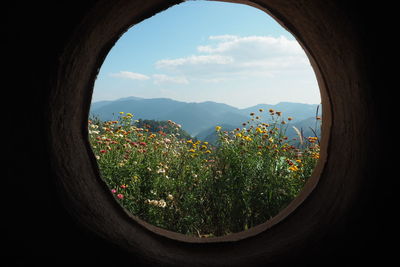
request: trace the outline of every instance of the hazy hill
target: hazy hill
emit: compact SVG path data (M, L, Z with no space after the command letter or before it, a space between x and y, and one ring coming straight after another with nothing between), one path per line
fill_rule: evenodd
M140 98L125 98L112 101L108 101L94 102L91 106L91 114L94 114L105 120L115 119L119 114L119 112L128 112L134 114L135 118L148 119L160 120L164 120L164 115L187 104L187 103L177 101L165 98L146 99Z
M289 116L294 118L293 125L297 124L304 120L308 120L300 125L305 129L314 124L310 121L315 117L315 113L318 105L303 104L299 103L282 102L275 105L261 104L252 107L241 109L226 104L209 101L198 103L190 103L164 98L159 98L147 99L135 97L128 97L112 101L101 101L92 103L90 113L97 116L103 120L109 120L116 119L121 111L132 113L135 119L143 119L164 121L171 120L182 125L182 129L186 131L193 136L197 136L200 139L206 139L207 136L213 140L212 133L216 125L225 126L226 130L242 127L242 123L249 120L251 111L257 113L260 108L266 110L261 114L264 120L269 119L268 110L271 109L282 111L285 118Z
M241 109L242 114L248 114L251 112L255 112L260 109L264 109L267 114L269 109L273 109L277 111L282 111L284 117L292 117L298 122L302 120L307 119L311 117L315 117L316 111L318 105L314 104L295 103L291 102L281 102L275 105L267 104L258 104L258 105L243 109ZM321 115L321 110L319 110L319 114Z

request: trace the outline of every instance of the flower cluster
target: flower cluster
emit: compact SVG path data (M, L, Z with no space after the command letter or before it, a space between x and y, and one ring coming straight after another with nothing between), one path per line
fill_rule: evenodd
M267 112L261 109L250 114L249 120L243 123L241 128L226 131L220 126L215 127L216 142L201 141L194 138L184 138L180 133L181 125L172 121L165 122L158 127L149 127L145 124L138 124L139 120L133 121L133 114L121 112L118 119L104 122L95 119L89 120L88 131L89 139L103 178L110 188L111 192L125 208L140 218L157 226L181 233L200 236L216 236L244 230L263 222L274 216L297 195L312 172L319 157L319 140L317 136L303 138L301 147L291 143L286 135L286 129L294 119L290 117L284 118L282 112L271 109ZM270 120L263 120L262 114L267 114Z

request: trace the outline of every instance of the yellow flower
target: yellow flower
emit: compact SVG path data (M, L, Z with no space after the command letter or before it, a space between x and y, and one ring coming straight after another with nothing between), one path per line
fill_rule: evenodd
M220 126L216 126L215 129L217 132L220 131L222 127Z
M313 154L312 152L312 158L317 159L321 158L320 157L319 153L318 152L314 152Z
M308 137L308 141L311 143L315 143L318 139L318 137Z
M205 153L212 153L211 150L206 150Z
M264 111L261 107L261 109L259 109L259 112L263 112Z
M248 136L243 136L243 140L244 139L248 141L252 141L252 138Z
M130 118L134 116L130 113L127 113L126 116Z
M242 137L242 134L241 133L237 133L236 136L238 137Z
M189 149L188 152L190 152L194 153L196 151L193 149Z
M121 115L125 113L123 112L119 112L120 115L121 113Z
M194 142L190 139L191 140L187 140L187 143L192 143Z
M258 127L257 126L256 131L259 133L263 133L262 129Z
M293 165L287 169L290 169L288 170L295 171L299 171L299 168L297 166Z

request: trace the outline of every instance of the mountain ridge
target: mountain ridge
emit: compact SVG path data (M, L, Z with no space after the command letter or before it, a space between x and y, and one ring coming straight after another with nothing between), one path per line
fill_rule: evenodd
M304 120L315 119L315 115L318 105L292 102L280 102L276 104L259 104L245 108L238 108L228 104L211 101L197 102L186 102L175 100L168 98L153 98L125 97L121 99L92 102L89 115L98 117L103 120L113 120L118 116L119 112L131 113L138 119L161 120L171 120L182 125L182 128L194 137L198 135L204 136L208 130L218 125L228 125L232 127L242 127L242 123L249 120L251 111L261 116L264 120L268 120L264 117L269 117L268 109L274 109L283 113L284 118L293 117L295 122L299 123ZM259 109L265 109L263 113L259 113ZM307 125L314 123L308 122Z

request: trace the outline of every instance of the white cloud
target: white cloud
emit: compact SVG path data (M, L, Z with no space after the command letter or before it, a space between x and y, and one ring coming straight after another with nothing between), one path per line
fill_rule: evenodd
M249 36L243 37L232 35L209 36L210 44L198 46L197 50L199 54L173 59L165 59L157 61L155 65L159 69L184 76L194 80L212 80L212 81L232 79L241 75L252 76L260 76L269 77L295 71L300 72L310 69L310 65L308 59L303 50L296 40L291 40L283 36L279 37L263 36Z
M215 45L210 45L198 46L197 50L201 52L213 54L217 53L222 54L233 54L238 55L239 52L246 56L257 57L257 58L262 57L262 58L282 55L299 55L304 53L302 49L296 40L290 40L283 36L277 38L269 36L250 36L242 37L231 35L222 35L218 36L210 36L209 39L220 41Z
M154 79L154 83L157 84L167 83L184 84L188 84L189 82L185 77L181 76L170 76L163 74L156 74L152 75L152 77Z
M151 78L148 76L143 74L131 72L129 71L121 71L117 73L111 73L110 76L112 77L123 78L135 80L148 80Z
M209 39L212 40L233 40L238 38L238 36L237 35L233 35L225 34L226 35L210 36L209 35Z
M220 65L229 64L233 62L233 58L229 56L213 55L200 55L196 56L191 56L182 58L172 59L168 59L160 60L156 62L156 67L159 68L173 68L181 66L196 65L210 65L215 64Z
M127 71L121 71L117 73L113 73L109 74L109 76L119 78L121 78L133 80L152 80L154 84L163 84L167 83L182 84L187 84L190 82L183 76L174 76L163 74L154 74L150 76L148 76L144 74Z

